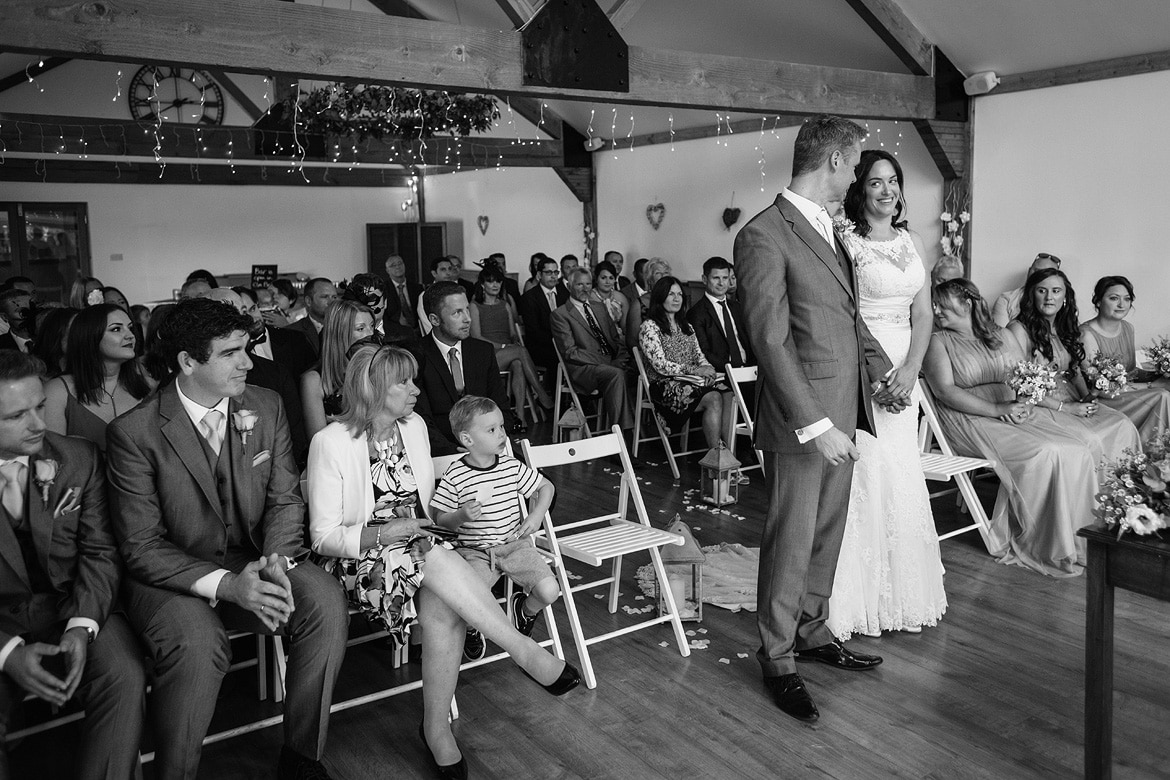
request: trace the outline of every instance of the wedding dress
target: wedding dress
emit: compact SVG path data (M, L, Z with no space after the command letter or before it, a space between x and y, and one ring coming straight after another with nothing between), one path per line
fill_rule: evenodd
M919 456L917 437L919 393L916 385L910 406L895 415L874 407L877 438L859 430L855 438L860 457L854 468L847 519L829 607L828 627L842 641L855 633L874 635L884 630L897 630L936 625L947 606L937 534ZM867 326L895 366L900 366L908 354L911 341L910 303L926 281L925 269L908 231L901 230L892 241L871 241L850 232L843 237L854 259L859 289L859 310Z

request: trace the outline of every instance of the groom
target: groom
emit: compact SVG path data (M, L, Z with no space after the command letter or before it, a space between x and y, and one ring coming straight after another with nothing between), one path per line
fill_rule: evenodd
M892 412L905 407L882 384L892 365L859 316L852 259L834 232L826 205L842 201L852 181L865 131L850 120L822 115L805 121L795 141L792 181L774 203L751 220L737 235L733 250L745 328L758 361L761 383L758 399L757 447L764 450L771 493L761 546L758 625L762 642L758 655L766 685L780 710L801 721L815 721L820 715L796 669L796 661L815 660L848 670L873 669L882 659L849 651L831 634L825 622L847 511L853 465L859 456L853 442L856 427L873 432L871 397Z

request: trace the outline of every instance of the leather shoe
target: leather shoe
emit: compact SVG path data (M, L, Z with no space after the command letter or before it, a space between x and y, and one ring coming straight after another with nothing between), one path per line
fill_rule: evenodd
M561 673L556 680L547 685L537 683L549 693L555 696L562 696L577 687L581 681L580 672L571 664L566 661ZM526 671L520 670L531 679L536 680Z
M859 671L873 669L882 663L883 659L879 656L854 653L847 648L838 640L834 639L832 642L818 647L802 650L796 650L794 654L797 661L816 661L847 670Z
M798 673L794 673L764 678L764 683L770 692L776 705L784 712L793 718L806 722L813 722L819 719L819 711L808 692L802 679Z
M431 752L425 734L423 724L419 724L419 736L425 747L432 767L436 772L437 776L443 780L468 780L469 775L466 758L462 756L456 764L440 765Z
M320 762L302 755L293 750L287 746L283 746L280 755L277 775L280 780L330 780L330 776L325 768Z

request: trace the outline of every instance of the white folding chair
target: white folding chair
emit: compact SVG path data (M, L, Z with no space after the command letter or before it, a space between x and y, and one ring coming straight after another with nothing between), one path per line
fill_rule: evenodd
M674 480L680 479L680 474L676 458L707 451L707 448L689 449L690 424L688 419L680 433L680 450L677 454L672 450L667 432L655 410L651 399L649 377L645 369L645 364L639 348L635 346L632 350L638 373L638 385L635 401L635 426L633 440L633 455L638 457L640 445L644 442L659 439L663 446ZM657 435L642 436L642 418L648 414L653 420Z
M553 441L560 442L564 431L580 430L582 438L589 438L594 432L590 425L590 418L586 416L580 397L572 382L563 356L554 340L553 345L558 361L556 384L554 391L553 429ZM587 396L598 400L594 424L600 426L601 410L600 393L595 390ZM570 405L566 410L563 406L563 399L566 394L570 397Z
M728 363L725 368L725 373L734 395L736 403L736 408L732 418L732 427L733 433L732 440L729 444L734 455L736 442L740 436L747 436L749 443L754 442L754 422L741 385L757 383L758 377L758 366L745 366L737 368ZM762 450L754 449L757 459L757 465L741 467L740 472L759 468L762 474L765 472Z
M932 396L926 383L919 379L917 384L921 395L922 417L919 428L919 446L922 469L927 480L944 482L953 480L971 516L972 523L939 536L939 541L973 530L977 530L989 550L989 520L972 484L970 473L995 467L995 462L987 459L959 456L954 453L939 423ZM999 513L1007 496L1001 486L996 502L995 514ZM931 493L932 499L951 491ZM929 445L932 438L937 447L937 451Z
M619 427L614 425L611 433L580 441L534 446L526 439L522 441L524 456L530 467L538 470L618 455L622 466L617 512L556 524L551 512L546 516L543 537L537 541L559 560L556 569L587 688L597 687L588 646L662 623L671 623L681 655L689 657L690 649L667 579L659 548L665 545L683 545L684 537L651 527L634 470ZM575 594L583 590L609 585L608 612L617 612L622 559L624 555L644 551L649 553L666 607L664 614L623 628L587 638L584 633L575 601ZM569 581L563 558L568 558L600 568L606 560L613 562L609 576L575 585ZM626 514L632 497L636 520L626 520Z

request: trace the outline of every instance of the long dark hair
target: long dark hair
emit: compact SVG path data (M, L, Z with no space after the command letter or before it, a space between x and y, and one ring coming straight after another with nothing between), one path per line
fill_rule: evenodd
M480 305L486 302L483 288L486 282L498 282L504 284L506 278L504 273L493 260L488 259L483 261L481 270L473 289L473 300ZM502 286L498 296L500 301L506 302L507 294Z
M976 285L965 278L954 278L941 283L932 289L932 300L936 306L956 311L952 303L966 300L971 306L971 322L973 334L989 349L998 349L1002 344L1001 330L994 321L985 301Z
M1036 306L1034 299L1035 289L1045 280L1058 275L1063 282L1065 287L1065 303L1056 315L1053 323L1057 337L1071 356L1070 366L1064 375L1071 381L1079 372L1081 363L1086 358L1079 328L1079 318L1074 291L1066 275L1058 268L1040 269L1029 275L1022 294L1018 319L1025 329L1036 350L1048 361L1054 361L1054 352L1050 339L1049 323Z
M66 370L63 364L66 352L63 342L73 320L79 314L78 309L70 307L48 309L37 328L36 335L31 351L46 364L46 378L50 379L61 375Z
M665 310L664 304L672 286L678 285L683 297L682 309L673 318L682 333L688 335L692 334L693 330L685 314L688 303L686 288L680 280L672 276L665 276L658 280L650 292L650 300L648 314L648 318L657 324L665 336L674 332L669 323L671 315Z
M1093 305L1097 306L1102 300L1109 288L1115 286L1121 286L1125 288L1132 301L1136 300L1132 283L1126 277L1117 275L1112 275L1100 278L1095 285L1092 300Z
M847 218L855 224L854 232L863 237L868 235L872 230L864 211L866 181L873 166L878 162L884 160L891 164L897 177L899 192L898 202L892 220L892 226L896 229L905 229L908 225L908 221L901 218L905 202L903 172L899 162L893 155L881 150L866 149L862 152L855 170L855 181L851 184L844 201L844 208Z
M98 304L84 309L75 317L69 329L66 354L68 372L72 377L76 395L81 404L99 404L105 395L100 344L106 332L109 316L116 311L130 317L124 309L114 304ZM118 384L139 401L150 393L150 388L136 359L131 358L122 363L119 369Z

